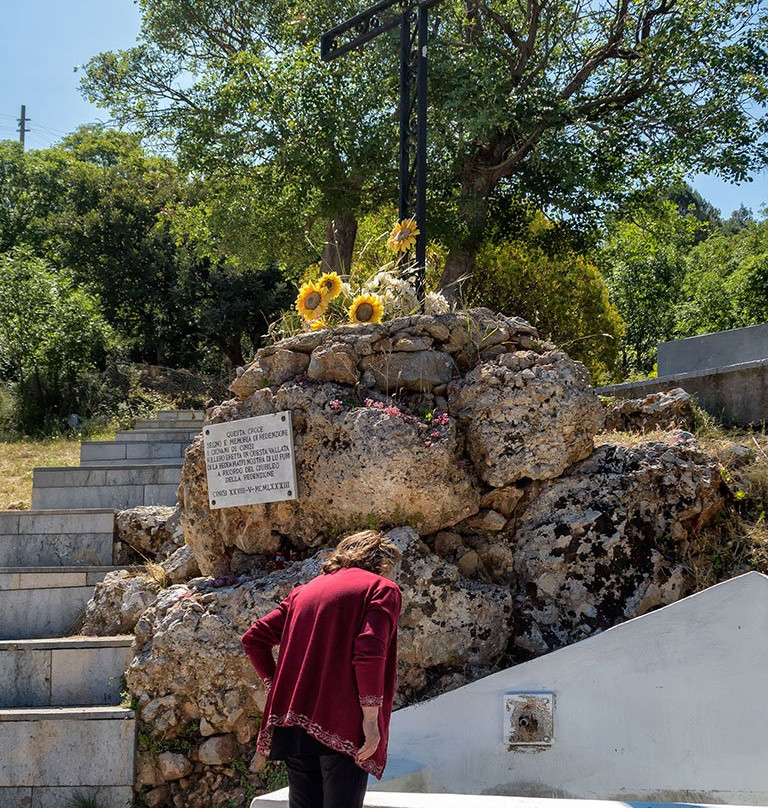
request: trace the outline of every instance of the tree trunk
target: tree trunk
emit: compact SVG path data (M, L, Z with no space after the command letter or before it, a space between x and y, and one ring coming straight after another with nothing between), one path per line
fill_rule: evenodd
M461 181L461 197L459 201L459 210L460 228L463 233L463 237L450 247L445 266L438 288L449 302L460 303L462 286L474 271L477 251L483 238L488 212L489 198L497 182L488 172L475 168L466 168Z
M322 256L321 272L330 272L334 271L340 274L348 274L352 263L352 258L358 226L357 218L350 212L344 212L336 215L327 225L326 240Z

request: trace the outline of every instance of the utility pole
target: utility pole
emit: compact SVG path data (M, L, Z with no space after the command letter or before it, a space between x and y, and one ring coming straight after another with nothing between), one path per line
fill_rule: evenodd
M26 116L26 107L23 103L21 106L21 113L19 121L19 141L24 152L25 146L25 133L30 131L30 129L26 128L26 123L32 120Z

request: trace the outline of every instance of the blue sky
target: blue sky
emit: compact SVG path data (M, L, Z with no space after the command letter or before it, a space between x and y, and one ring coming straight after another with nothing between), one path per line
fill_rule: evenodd
M27 104L27 114L32 120L27 138L28 148L46 148L83 123L109 120L108 112L87 103L78 91L79 74L73 69L100 51L130 47L138 33L140 22L139 6L132 0L2 0L3 25L0 29L0 131L0 138L16 138L20 104ZM737 186L725 183L714 177L698 176L692 179L694 187L726 216L743 203L757 212L768 203L768 174L763 174L754 181Z

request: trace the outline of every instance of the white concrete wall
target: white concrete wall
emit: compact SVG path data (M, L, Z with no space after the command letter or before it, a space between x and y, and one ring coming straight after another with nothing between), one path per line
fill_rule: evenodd
M768 358L768 323L665 342L658 345L657 352L659 376L664 376L708 369L754 361Z
M756 805L768 804L768 577L752 572L551 654L504 671L430 701L394 713L391 727L390 754L425 769L426 791L528 796L725 803ZM503 740L503 701L508 692L553 692L556 697L553 745L509 750Z

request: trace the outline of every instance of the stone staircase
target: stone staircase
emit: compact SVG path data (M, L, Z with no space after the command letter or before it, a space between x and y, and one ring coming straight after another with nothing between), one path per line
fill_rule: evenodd
M34 470L32 510L0 512L0 808L61 808L77 796L89 797L103 808L125 808L132 800L135 747L135 719L132 711L119 706L122 676L130 661L132 636L102 637L71 636L95 586L110 570L119 569L114 538L114 510L146 505L174 505L184 450L202 427L203 413L189 410L160 412L156 419L139 421L135 430L118 432L115 441L83 443L80 467L42 468Z

